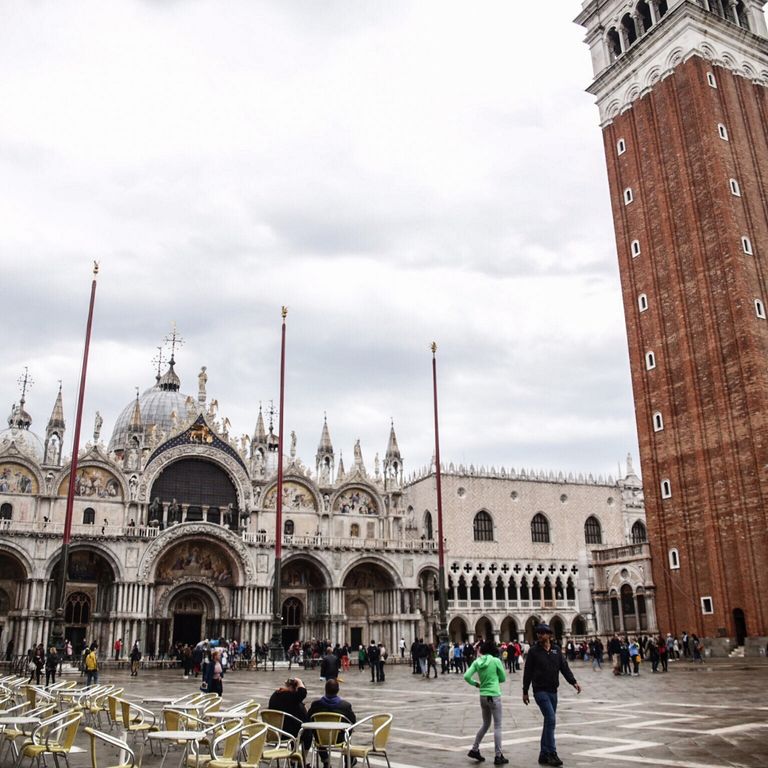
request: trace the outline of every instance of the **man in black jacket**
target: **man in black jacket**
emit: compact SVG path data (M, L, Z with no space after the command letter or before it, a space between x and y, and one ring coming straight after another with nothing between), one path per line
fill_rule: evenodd
M320 677L325 680L337 679L339 675L340 662L338 657L333 651L330 646L327 646L325 654L321 660L320 667Z
M563 764L556 752L555 734L557 699L560 673L580 693L581 689L560 649L552 643L552 631L548 625L541 624L536 627L537 643L530 649L525 662L523 681L523 704L529 705L529 687L533 685L534 698L544 717L544 724L542 733L540 753L538 761L541 765L559 766Z
M381 682L382 671L379 663L380 659L380 651L379 647L374 640L371 640L366 652L371 669L371 682Z
M350 722L355 724L356 720L355 712L353 712L351 703L338 696L339 686L338 680L334 679L328 679L325 684L325 695L317 700L313 701L308 711L308 719L312 719L313 715L320 712L332 712L340 714ZM327 750L321 748L317 749L322 762L323 768L329 768L329 758Z

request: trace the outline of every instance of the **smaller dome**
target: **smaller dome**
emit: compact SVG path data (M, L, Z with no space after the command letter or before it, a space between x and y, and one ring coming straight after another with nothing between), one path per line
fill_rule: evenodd
M37 435L26 428L21 429L16 427L11 427L0 431L0 449L5 449L13 442L21 453L39 463L42 462L44 453L43 443Z
M8 419L8 426L12 428L28 430L32 422L32 418L24 409L24 401L23 397L19 405L14 404L10 415Z

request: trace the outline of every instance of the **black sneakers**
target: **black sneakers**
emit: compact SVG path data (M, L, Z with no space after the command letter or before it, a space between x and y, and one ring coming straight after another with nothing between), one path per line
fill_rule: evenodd
M540 754L538 759L538 763L542 765L546 765L559 767L563 765L563 762L556 753L550 753L546 754Z
M509 760L502 754L500 754L495 756L494 761L494 765L501 765L508 764Z
M472 749L466 754L471 758L479 762L485 761L485 759L478 750Z

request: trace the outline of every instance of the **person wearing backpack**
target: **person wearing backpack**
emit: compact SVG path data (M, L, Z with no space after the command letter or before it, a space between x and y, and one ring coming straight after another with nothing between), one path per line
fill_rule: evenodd
M97 684L98 682L98 661L96 651L98 646L97 643L93 643L85 656L84 663L86 682L86 687Z
M142 656L139 645L139 641L135 641L134 645L130 653L131 671L131 676L138 676L138 672L140 663Z

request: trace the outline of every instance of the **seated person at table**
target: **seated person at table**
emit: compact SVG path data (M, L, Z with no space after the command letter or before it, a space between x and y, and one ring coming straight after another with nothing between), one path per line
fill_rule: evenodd
M278 710L293 716L303 723L309 719L304 702L308 692L299 678L289 678L283 685L272 693L268 705L269 709ZM292 735L297 736L301 724L289 718L284 721L284 730ZM305 750L309 748L312 738L312 733L308 731L303 734L303 745Z
M339 682L335 679L328 679L325 684L325 695L322 697L313 701L308 711L308 716L310 720L315 713L327 712L338 713L352 723L356 723L356 717L352 709L351 703L339 697ZM327 768L329 764L327 751L318 749L323 764L323 768Z

